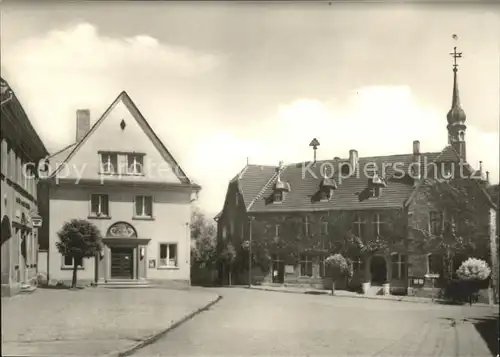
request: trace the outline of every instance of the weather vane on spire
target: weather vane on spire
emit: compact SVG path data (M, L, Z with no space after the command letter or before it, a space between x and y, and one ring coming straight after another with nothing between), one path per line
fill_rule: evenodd
M454 50L454 52L449 54L452 55L454 59L453 70L456 71L457 71L458 64L457 63L457 58L462 58L462 53L456 51L457 47L455 45ZM452 37L456 42L458 40L458 36L455 34L453 34Z

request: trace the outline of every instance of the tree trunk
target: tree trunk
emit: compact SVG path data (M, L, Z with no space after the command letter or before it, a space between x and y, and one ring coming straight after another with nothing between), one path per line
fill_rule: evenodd
M332 296L336 295L335 294L335 279L332 279Z
M72 283L71 288L76 288L77 280L77 268L78 270L77 260L75 256L73 259L74 263L73 270L72 279Z

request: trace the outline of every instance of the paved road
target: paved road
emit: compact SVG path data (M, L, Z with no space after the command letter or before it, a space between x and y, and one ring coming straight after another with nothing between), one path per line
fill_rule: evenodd
M464 307L324 296L318 296L278 293L235 288L215 290L225 295L223 299L209 310L180 326L156 342L136 352L133 356L215 356L284 356L288 357L299 356L462 356L492 356L486 344L473 323L460 321L465 317L477 318L494 314L494 310L487 307Z

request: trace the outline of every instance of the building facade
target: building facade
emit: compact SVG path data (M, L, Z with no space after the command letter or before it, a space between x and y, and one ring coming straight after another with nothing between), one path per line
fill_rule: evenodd
M123 91L94 125L90 127L90 112L86 110L77 110L75 143L52 155L46 168L49 172L43 183L43 193L47 198L40 212L47 222L41 233L41 243L43 268L50 280L70 281L74 262L71 258L62 256L57 250L58 232L65 222L75 218L89 220L99 228L103 237L103 250L99 256L78 261L78 280L83 282L108 283L116 280L149 281L158 283L190 285L190 221L192 196L201 188L191 182L154 132L127 94Z
M1 191L2 195L1 206L1 276L2 296L10 296L19 292L23 284L27 284L36 277L38 268L38 226L40 222L38 218L37 181L37 163L49 154L47 150L31 124L20 102L6 81L1 78L1 130L0 134L1 144Z
M432 288L437 276L443 276L443 257L435 252L409 253L408 246L417 232L436 234L442 226L441 212L431 205L425 194L433 183L451 178L461 170L466 177L474 177L485 204L478 215L487 228L490 221L495 223L497 208L487 191L488 183L487 173L483 174L482 169L474 170L466 162L465 113L460 104L457 80L457 65L453 69L454 78L452 106L447 116L448 143L441 152L425 152L421 150L419 140L409 144L409 153L389 156L359 157L357 150L350 150L349 155L328 160L305 162L276 166L248 165L229 182L223 210L217 215L219 249L223 252L230 244L237 253L236 261L220 263L219 278L223 284L228 283L230 274L233 282L259 284L296 284L322 288L331 284L326 275L324 261L327 256L340 251L352 261L354 276L350 283L354 289L378 291L381 286L394 293L406 293L410 290ZM497 241L496 224L489 224L480 243L484 246ZM492 254L490 263L495 267L497 258ZM463 257L455 256L455 265L460 264ZM316 149L319 143L314 139L311 145ZM499 248L491 245L492 253Z

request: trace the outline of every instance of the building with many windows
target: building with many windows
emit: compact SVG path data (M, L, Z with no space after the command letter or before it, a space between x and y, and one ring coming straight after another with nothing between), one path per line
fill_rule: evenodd
M230 244L238 253L235 262L220 264L219 277L222 283L228 283L230 274L233 282L259 284L294 284L318 287L327 285L324 262L326 256L345 249L345 238L350 237L354 246L364 248L341 252L352 261L354 273L353 284L376 293L383 287L406 291L412 287L432 286L436 274L443 275L443 257L432 252L409 254L407 247L414 231L438 233L443 223L442 214L430 205L424 193L435 180L447 180L457 173L460 166L467 177L474 176L484 199L484 212L477 212L483 221L496 221L496 206L487 192L488 174L482 172L482 167L476 171L466 163L465 113L460 104L457 80L457 65L453 69L454 77L452 106L447 115L448 143L441 152L422 152L419 141L414 141L410 153L385 156L359 157L357 150L350 150L348 157L276 166L248 165L229 182L223 210L217 216L219 250L224 251ZM496 242L496 225L492 224L490 232L484 232L484 246L488 246L488 241ZM314 139L311 145L316 150L319 143ZM267 260L271 260L263 270L261 265ZM251 263L252 273L247 271ZM497 266L493 257L492 265Z
M19 292L23 284L27 284L36 277L38 268L38 227L41 223L38 216L37 183L37 163L49 154L47 150L31 124L19 100L6 81L0 78L1 124L1 196L1 278L2 296L9 296Z
M76 262L80 269L78 276L79 281L107 283L117 280L138 280L172 284L190 285L190 231L189 227L192 197L201 188L191 182L150 126L127 94L123 91L91 128L89 110L78 110L76 117L76 138L75 143L52 155L46 167L48 179L43 181L43 194L47 198L40 212L47 222L40 234L41 253L40 264L50 280L71 280L71 270L75 262L69 257L62 256L56 248L57 234L65 222L75 218L89 220L99 228L103 236L104 248L100 256Z

